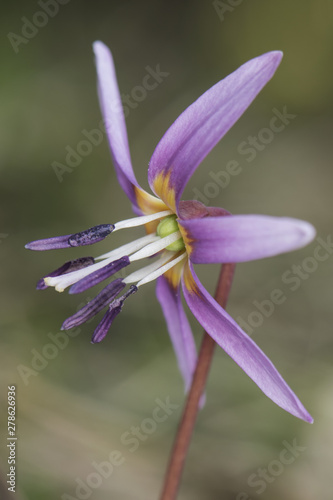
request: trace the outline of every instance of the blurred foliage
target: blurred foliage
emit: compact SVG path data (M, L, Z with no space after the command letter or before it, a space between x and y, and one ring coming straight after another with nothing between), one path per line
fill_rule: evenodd
M185 194L188 198L211 181L210 173L224 170L228 161L237 160L243 172L231 179L228 186L219 190L212 203L236 213L261 213L292 216L312 221L323 240L332 233L332 215L333 3L327 0L244 1L227 11L222 22L212 1L122 1L68 2L15 53L7 33L21 34L24 16L30 21L40 8L38 2L19 2L2 4L1 27L0 163L2 211L0 221L2 357L0 367L2 379L2 436L6 438L6 385L17 384L19 445L18 486L22 499L60 498L63 493L74 495L76 477L84 480L94 470L91 462L107 460L111 450L120 450L126 461L90 495L95 500L114 498L138 499L157 498L184 399L181 381L161 313L154 297L154 285L147 286L130 302L102 345L90 345L90 336L96 322L87 325L35 376L29 376L27 386L17 372L18 365L30 367L34 353L41 353L66 317L73 313L82 299L48 290L43 293L33 290L36 279L74 255L70 251L39 253L25 252L24 245L28 240L71 232L100 223L131 217L130 206L118 187L105 140L60 182L51 166L54 161L64 162L67 146L75 148L84 137L81 131L96 128L101 119L96 92L96 79L91 43L101 38L113 50L121 92L128 93L143 80L147 66L159 66L170 75L128 114L127 121L132 157L139 181L146 187L147 164L157 142L179 113L204 91L247 60L272 49L284 50L284 59L276 75L239 122L207 158L190 183ZM254 339L265 350L316 420L312 427L298 420L273 405L221 350L217 349L207 390L207 404L199 416L178 499L245 499L332 500L333 435L332 298L331 287L333 257L324 262L293 292L281 282L282 274L313 254L316 242L299 252L238 266L229 307L231 315L245 319L254 309L253 301L267 299L274 288L282 288L288 299L254 332ZM250 163L237 150L239 144L268 125L274 109L285 107L297 117ZM157 397L164 401L167 396L180 407L132 453L121 442L121 435L151 416ZM278 458L286 442L295 440L307 449L258 495L248 478ZM207 287L213 291L217 270L214 265L197 271ZM7 471L6 449L0 462L4 483ZM200 326L191 320L198 345L202 334ZM109 248L110 239L100 244L101 254ZM114 244L125 241L114 236Z

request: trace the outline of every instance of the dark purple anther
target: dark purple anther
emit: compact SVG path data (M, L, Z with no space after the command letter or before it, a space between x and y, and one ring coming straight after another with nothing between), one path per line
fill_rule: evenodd
M89 275L83 278L76 283L70 288L69 293L72 294L80 293L92 287L113 275L117 272L130 264L129 256L125 256L121 258L108 264L104 267L93 272Z
M114 300L109 306L109 310L108 310L95 330L92 338L91 343L97 343L103 340L111 326L114 319L121 311L124 303L127 298L138 290L138 289L135 285L131 285L125 294L118 299Z
M83 257L75 260L69 261L65 263L57 269L49 273L39 280L37 284L36 289L41 290L48 288L44 281L44 278L49 277L54 277L66 274L70 272L78 270L86 267L90 265L94 264L94 257Z
M102 341L108 332L111 326L113 321L117 315L121 312L122 306L118 298L113 302L117 303L113 308L108 310L95 330L92 338L91 343L98 343Z
M68 238L68 242L70 246L75 247L88 245L96 243L103 240L105 238L113 231L115 226L111 224L102 224L72 235Z
M127 285L119 278L108 285L92 300L81 309L77 313L65 320L60 330L67 330L79 325L87 321L93 317L97 314L113 300L123 289Z

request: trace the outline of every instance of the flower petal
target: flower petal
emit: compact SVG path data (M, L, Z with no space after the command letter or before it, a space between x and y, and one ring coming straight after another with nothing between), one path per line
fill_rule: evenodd
M118 87L113 59L110 51L107 46L100 41L96 41L93 45L94 55L95 53L98 81L98 91L101 108L112 157L119 182L122 188L135 207L139 208L139 212L150 213L149 207L153 206L152 210L160 211L166 206L153 196L145 192L139 185L136 179L132 166L128 142L125 120L121 98Z
M315 236L315 230L312 225L307 222L296 219L265 216L261 215L230 215L232 216L212 217L178 221L181 232L189 255L193 263L219 263L242 262L268 257L300 248L312 241Z
M181 220L194 219L206 217L212 217L230 215L230 213L224 209L219 207L208 207L196 200L188 200L184 201L180 201L178 207L178 215Z
M174 211L186 184L196 168L218 142L239 118L273 75L282 58L282 52L274 51L265 54L249 61L207 91L183 112L162 137L154 152L149 165L148 178L151 189Z
M121 99L118 87L112 55L108 48L101 41L96 41L93 45L93 49L95 54L98 79L98 85L99 97L105 126L116 171L121 185L128 197L134 202L134 196L133 187L138 185L132 167L129 149L125 120L123 112Z
M245 372L272 401L293 415L308 422L314 421L302 404L280 375L272 363L261 350L216 301L212 298L199 281L190 263L185 269L182 281L184 296L189 307L195 317L207 332Z
M184 380L185 386L185 392L189 389L196 363L197 358L196 349L191 329L181 302L180 289L179 285L175 288L163 275L157 280L156 294L164 314L172 344L177 358L179 368Z

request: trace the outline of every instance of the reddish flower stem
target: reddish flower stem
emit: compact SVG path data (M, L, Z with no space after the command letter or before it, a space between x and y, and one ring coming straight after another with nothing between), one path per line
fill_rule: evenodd
M191 386L172 450L160 500L175 500L177 495L188 449L190 444L191 439L199 407L200 398L204 391L216 343L205 331L201 346L196 367ZM219 278L215 294L215 300L225 309L228 297L230 292L235 268L235 264L224 264L221 269Z

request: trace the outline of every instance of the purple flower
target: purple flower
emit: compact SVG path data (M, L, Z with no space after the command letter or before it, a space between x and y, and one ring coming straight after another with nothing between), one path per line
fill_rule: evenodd
M115 231L136 226L144 226L147 234L141 238L94 259L89 257L70 262L53 272L38 283L38 289L53 285L59 292L70 286L70 293L79 293L110 277L133 262L154 256L147 265L123 278L113 280L88 304L64 322L62 329L68 329L83 323L107 307L107 312L93 334L92 343L100 342L106 335L113 321L123 308L124 302L145 284L157 280L156 295L161 305L186 389L189 388L196 362L196 351L192 333L181 302L181 287L189 309L206 331L234 360L268 397L281 407L301 419L312 422L312 418L263 352L204 288L193 269L193 264L243 262L271 256L297 249L309 243L314 238L315 230L309 223L291 218L279 218L260 215L232 215L224 209L207 207L196 201L179 201L186 184L200 163L239 118L273 75L282 58L282 53L277 51L268 53L249 61L210 89L183 112L162 137L153 154L148 168L148 182L155 196L148 193L139 186L132 168L124 116L111 53L105 45L99 41L94 43L98 78L99 97L114 165L119 182L130 201L137 217L112 224L103 224L75 234L36 241L28 244L27 249L44 250L88 245L100 241ZM127 291L119 297L120 292L128 285Z

